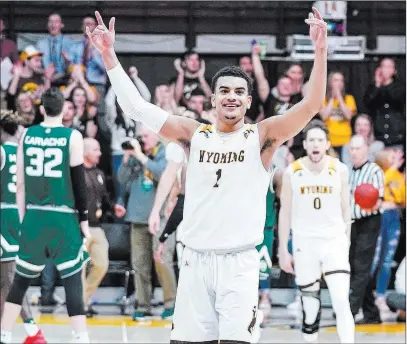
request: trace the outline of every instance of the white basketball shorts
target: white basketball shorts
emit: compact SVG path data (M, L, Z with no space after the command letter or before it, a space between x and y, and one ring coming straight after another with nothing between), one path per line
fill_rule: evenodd
M293 238L293 252L295 276L296 282L299 286L303 286L311 284L321 279L322 274L326 274L340 272L350 272L349 255L349 238L344 234L336 238L321 238L307 237L296 235Z
M252 342L252 335L255 331L258 299L259 273L259 255L255 248L238 253L218 254L211 252L198 252L185 247L182 255L180 273L175 306L171 336L171 340L193 342L228 340Z

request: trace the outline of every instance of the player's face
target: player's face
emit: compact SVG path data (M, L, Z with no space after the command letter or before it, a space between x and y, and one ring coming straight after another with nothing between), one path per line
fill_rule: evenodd
M248 86L246 80L240 77L228 76L222 76L217 81L215 93L211 98L212 105L215 109L218 117L220 121L228 125L233 125L241 121L252 101L252 97L248 93Z
M191 96L187 103L188 108L189 108L198 112L198 113L202 113L204 104L206 100L205 96L201 95L194 95L196 96Z
M60 34L63 27L63 25L61 17L57 14L52 14L54 15L50 15L48 19L48 30L51 35L55 36Z
M253 72L253 67L252 62L250 58L251 57L244 56L246 57L242 57L239 61L239 66L245 73L250 74Z
M304 148L306 151L308 156L312 162L317 163L326 155L326 153L330 146L330 144L324 131L318 128L315 128L308 131L306 139L304 141Z

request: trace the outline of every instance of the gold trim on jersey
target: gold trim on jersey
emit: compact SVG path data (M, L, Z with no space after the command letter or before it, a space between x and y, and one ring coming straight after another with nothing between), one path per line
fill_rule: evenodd
M204 126L203 126L201 130L200 129L199 133L203 133L208 139L209 137L209 133L211 134L213 133L212 129L212 125L206 125Z
M330 157L330 160L328 165L328 169L329 171L331 170L335 172L337 172L337 169L336 162L335 158Z
M70 213L76 213L76 210L68 207L66 206L62 206L44 205L35 205L29 204L25 207L28 209L32 209L48 211L52 211Z
M254 129L253 131L254 125L252 124L250 124L248 128L248 130L247 128L244 132L244 137L247 139L250 134L253 133L254 135Z
M301 163L298 158L298 160L296 160L292 163L292 167L293 173L297 173L296 172L304 169Z

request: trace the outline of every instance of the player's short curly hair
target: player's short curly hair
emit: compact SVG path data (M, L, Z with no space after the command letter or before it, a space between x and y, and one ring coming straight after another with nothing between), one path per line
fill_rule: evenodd
M218 71L212 79L212 82L211 87L212 93L215 93L217 82L220 77L228 76L237 77L244 79L247 83L248 93L250 96L253 89L253 85L251 80L249 76L239 67L235 66L227 66Z
M318 119L312 119L303 130L302 135L303 135L303 139L306 140L308 132L313 129L320 129L326 134L327 140L329 136L328 133L328 129L324 123L324 122Z
M6 110L2 109L0 113L0 128L6 133L12 136L14 136L16 133L20 124L20 120L17 112L14 112L10 110Z

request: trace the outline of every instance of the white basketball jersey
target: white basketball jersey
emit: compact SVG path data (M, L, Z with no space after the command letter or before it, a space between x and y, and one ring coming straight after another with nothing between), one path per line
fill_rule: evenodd
M327 163L324 169L318 174L309 171L304 165L301 159L295 161L288 167L291 173L292 191L292 195L291 226L294 236L321 237L335 237L344 233L347 228L343 218L341 203L341 183L340 168L347 168L335 158L328 157Z
M186 176L186 188L184 209L182 242L188 247L197 250L234 251L254 247L262 242L266 211L266 196L270 181L271 172L266 171L261 161L259 136L257 125L246 125L237 131L229 134L219 133L213 125L202 125L197 129L192 138Z

